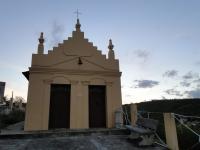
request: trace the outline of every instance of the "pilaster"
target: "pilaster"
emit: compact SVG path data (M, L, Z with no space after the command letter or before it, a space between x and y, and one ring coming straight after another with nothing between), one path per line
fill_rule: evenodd
M44 86L44 90L43 105L43 110L42 119L43 117L42 128L44 130L48 130L49 121L49 117L50 101L50 96L51 88L51 84L53 81L54 80L45 79L47 80L43 80Z
M79 82L75 80L71 80L73 81L70 81L71 85L71 89L70 102L70 129L77 128L78 128L78 124L79 118L78 120L79 113L81 110L79 108L79 102L77 96L80 91L78 91L78 84Z
M105 82L106 86L106 111L107 109L106 116L106 124L107 128L111 128L114 127L114 112L112 108L113 107L112 104L112 93L113 95L112 91L112 87L113 83L111 82Z

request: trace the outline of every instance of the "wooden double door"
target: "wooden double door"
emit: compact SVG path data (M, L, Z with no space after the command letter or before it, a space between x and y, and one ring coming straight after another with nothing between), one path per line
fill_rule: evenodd
M51 84L50 102L49 117L49 129L66 128L70 128L70 100L71 86L68 84ZM106 126L106 86L98 85L89 85L88 89L89 103L89 128L105 128ZM80 118L76 118L74 119L78 119ZM77 108L72 108L75 109ZM82 110L77 110L80 111Z

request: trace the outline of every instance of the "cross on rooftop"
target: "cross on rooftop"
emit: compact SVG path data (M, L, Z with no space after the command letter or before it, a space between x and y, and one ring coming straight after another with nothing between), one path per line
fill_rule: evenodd
M78 10L77 8L77 11L73 12L77 15L77 19L79 19L79 15L81 15L81 14Z

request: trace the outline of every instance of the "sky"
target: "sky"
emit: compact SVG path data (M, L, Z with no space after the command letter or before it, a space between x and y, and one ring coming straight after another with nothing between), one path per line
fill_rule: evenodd
M31 54L37 52L38 39L40 32L44 32L45 40L45 51L46 53L59 43L71 36L72 31L75 30L76 16L74 12L78 9L81 13L80 17L81 29L85 34L85 37L102 51L103 55L108 53L108 42L110 38L113 40L115 55L120 63L120 70L122 73L121 81L122 89L122 99L123 103L133 103L157 99L190 98L200 98L200 8L200 0L103 0L99 1L95 0L61 0L57 1L53 0L0 0L0 46L0 81L6 82L5 95L10 97L13 90L15 96L21 96L27 100L28 82L21 72L26 71L31 64Z

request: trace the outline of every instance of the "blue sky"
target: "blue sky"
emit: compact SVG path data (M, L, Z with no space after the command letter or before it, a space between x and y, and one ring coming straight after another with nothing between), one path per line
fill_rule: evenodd
M28 83L20 72L27 70L31 63L31 54L36 53L37 49L38 39L40 32L44 32L46 41L45 46L45 51L49 50L58 43L70 36L76 21L76 16L73 12L77 9L83 14L80 16L81 28L85 33L85 37L95 44L106 55L108 51L107 47L109 38L112 38L114 46L115 53L120 62L120 69L122 72L122 93L123 103L128 103L154 99L177 98L200 97L200 8L200 0L126 0L122 1L118 0L103 0L99 1L95 0L61 0L57 1L53 0L0 0L0 19L1 23L0 34L1 32L0 41L1 46L0 53L0 81L7 82L5 94L10 96L13 89L15 96L22 96L26 99Z

